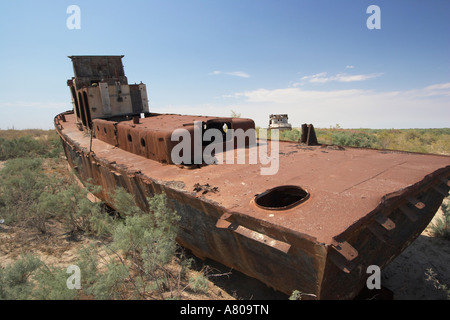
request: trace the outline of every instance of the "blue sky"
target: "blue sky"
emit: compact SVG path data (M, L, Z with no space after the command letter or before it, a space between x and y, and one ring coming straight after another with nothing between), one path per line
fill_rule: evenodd
M254 120L258 126L266 127L271 113L287 113L292 124L312 123L317 127L329 127L337 124L345 128L427 128L450 127L450 0L383 1L325 0L184 0L72 1L1 0L0 5L0 128L52 128L53 115L72 108L66 80L74 76L69 55L125 55L123 62L129 82L146 82L152 112L229 116L232 110ZM366 22L372 15L365 11L371 4L380 7L381 29L368 30ZM71 4L80 7L80 29L67 29L66 22L70 15L66 10Z

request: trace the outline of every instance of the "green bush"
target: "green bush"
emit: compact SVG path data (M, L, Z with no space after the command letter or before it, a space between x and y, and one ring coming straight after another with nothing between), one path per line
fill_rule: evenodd
M98 236L111 234L111 227L112 219L104 211L101 203L91 203L86 196L88 191L98 191L88 185L88 190L81 188L74 182L69 183L61 178L47 175L42 168L42 160L38 158L19 158L8 160L0 174L0 217L4 218L6 223L15 224L35 228L42 233L47 233L47 223L50 218L61 219L68 233L83 232Z
M63 151L59 136L55 132L45 137L34 138L30 136L23 136L11 139L0 138L0 161L17 158L30 157L39 157L56 158Z
M441 205L441 208L443 212L443 217L441 218L436 218L435 220L430 227L432 232L435 236L442 237L450 240L450 200L448 196Z
M290 130L284 130L280 131L280 140L282 140L295 141L295 142L299 141L300 138L301 140L301 130L299 130L294 128Z
M343 129L338 125L327 129L321 128L315 128L316 135L319 143L328 145L333 144L345 146L385 149L406 151L411 152L446 154L450 154L450 128L434 129ZM291 130L280 131L280 140L297 141L301 138L301 130L294 128ZM271 131L257 127L257 136L265 139L271 139Z
M54 167L48 168L49 160L44 157L57 158L62 150L60 140L56 133L43 133L34 139L19 132L2 131L0 139L0 160L6 160L0 172L0 216L8 225L35 228L42 233L47 233L50 219L60 221L68 233L90 235L103 242L103 246L86 248L79 252L80 257L76 263L81 269L82 290L69 290L66 284L68 276L65 269L46 265L35 256L30 254L22 257L14 263L4 268L0 268L0 299L62 299L93 298L97 299L158 298L179 298L183 290L191 285L198 289L202 279L198 278L190 284L185 284L192 259L187 259L175 240L178 229L179 216L176 211L170 210L167 198L162 194L148 199L148 212L137 207L133 198L130 194L119 188L114 196L115 207L124 219L113 219L103 203L91 203L86 197L87 192L96 193L100 192L99 187L88 185L83 189L69 179L46 171L53 171ZM57 160L49 161L55 164Z
M113 219L105 212L104 207L101 202L93 203L87 198L87 193L91 191L95 193L100 190L87 184L87 189L82 188L75 183L71 183L62 187L57 190L51 189L46 190L40 195L37 207L37 213L46 216L58 217L62 221L67 232L72 233L77 233L82 232L90 235L101 236L108 236L112 234L113 223Z
M133 269L140 274L140 282L134 284L137 291L141 296L145 296L147 292L146 286L150 283L150 288L162 297L164 292L168 290L172 293L172 286L173 272L167 268L168 264L174 259L177 248L175 240L178 229L178 222L180 218L176 211L168 209L167 198L163 195L156 195L152 198L148 198L149 209L149 213L144 212L136 209L136 205L124 208L125 220L123 224L118 225L114 231L113 240L113 245L114 249L127 256L133 263ZM122 203L132 203L132 196L121 189L116 192L117 199L122 199Z
M120 257L119 261L103 257L99 252L98 248L91 247L89 248L83 248L79 253L79 259L77 264L80 268L81 276L81 289L84 294L99 300L126 299L129 295L130 288L130 283L132 283L132 279L129 268Z
M68 275L65 268L47 267L39 258L32 254L27 254L21 256L16 262L4 268L0 268L0 300L29 300L33 299L42 300L70 300L76 298L78 291L68 289L66 283Z
M33 155L43 156L46 152L43 144L36 140L28 136L10 140L0 138L0 160L5 160L15 158L25 157Z
M208 291L209 283L207 277L202 273L200 273L194 276L189 279L189 283L193 291L199 293L207 293Z
M67 280L69 276L66 268L62 267L48 266L42 263L40 267L36 271L33 277L33 282L35 286L32 294L31 299L42 300L71 300L76 299L78 294L77 290L73 289L69 289L67 286Z
M19 257L21 258L13 264L8 266L5 268L0 268L0 300L21 300L28 299L33 296L34 284L30 279L37 269L41 267L41 261L36 257L30 254Z
M33 225L38 228L41 232L46 233L45 221L48 217L37 209L40 197L43 193L52 188L51 180L44 172L42 168L42 160L37 158L19 158L7 161L0 175L0 215L8 223L20 223L23 225Z
M106 246L82 248L79 252L79 259L75 264L80 267L82 290L68 290L66 283L68 276L65 269L47 266L34 256L28 255L20 259L14 264L0 270L0 299L75 299L81 296L99 299L114 299L179 298L185 287L180 284L187 274L186 270L190 265L190 260L177 253L178 247L175 241L180 217L175 211L169 209L166 195L158 195L148 199L149 212L145 212L137 208L131 195L121 189L116 192L118 200L128 204L124 213L125 217L122 222L111 223L112 243L102 242ZM62 201L58 208L61 212L52 211L53 214L63 217L63 212L73 207L73 214L80 210L74 192L68 188L66 194L54 198L48 193L40 204L50 208L58 201ZM198 277L191 281L194 290L202 290L204 279ZM82 206L88 207L87 203Z
M359 147L366 148L374 148L378 141L376 137L372 135L362 132L353 132L340 131L333 133L331 140L333 144L341 146Z
M169 209L166 195L156 195L148 200L148 212L139 209L135 203L131 195L122 189L115 191L114 200L124 219L111 224L112 237L110 241L102 241L103 246L92 246L83 248L78 252L79 258L75 264L80 267L81 275L81 290L79 295L96 299L141 299L156 298L161 299L172 298L180 298L182 290L187 286L181 286L181 281L185 280L187 274L186 269L190 267L190 260L185 258L183 254L179 254L179 248L175 242L180 216L174 211ZM49 287L54 286L58 287L56 283L51 283L54 278L48 277ZM71 205L62 205L66 207Z
M302 300L305 295L306 299L315 299L318 297L314 294L312 294L302 293L302 292L298 290L294 290L291 294L289 298L289 300Z

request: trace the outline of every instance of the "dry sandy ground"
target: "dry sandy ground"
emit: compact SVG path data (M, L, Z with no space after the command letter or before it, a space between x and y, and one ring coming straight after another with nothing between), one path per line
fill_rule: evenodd
M428 227L415 241L387 266L382 271L381 285L393 291L395 300L413 299L411 300L435 300L448 299L446 290L441 287L445 284L450 291L450 240L446 240L441 238L432 236ZM438 218L442 218L443 213L440 209L435 216L432 222Z
M450 288L450 241L431 236L428 227L403 253L394 260L381 272L382 276L381 281L382 286L392 291L395 300L426 300L430 299L435 300L448 299L446 290L441 289L439 285L446 285ZM42 261L49 265L67 266L76 261L78 248L96 240L83 239L79 241L68 240L62 233L46 237L21 229L8 227L4 224L0 224L0 266L5 266L15 261L22 252L31 252L39 255ZM260 282L234 271L230 272L229 268L211 261L206 261L211 267L209 291L207 295L192 295L183 297L189 299L287 299L288 297L272 290ZM202 267L204 262L196 260L199 271ZM441 216L443 212L439 211L434 218Z

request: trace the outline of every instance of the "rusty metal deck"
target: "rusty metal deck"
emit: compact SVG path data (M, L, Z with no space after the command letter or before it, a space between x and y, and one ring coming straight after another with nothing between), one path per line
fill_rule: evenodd
M165 164L129 152L103 141L91 137L77 128L74 114L65 114L65 122L55 119L56 126L63 140L69 163L77 169L82 179L91 178L109 192L121 183L138 198L160 191L166 192L182 213L183 234L178 240L200 256L211 258L258 278L274 288L289 294L296 288L314 294L319 298L348 298L356 295L364 279L360 269L356 274L350 265L359 257L364 265L376 263L384 266L413 240L432 218L448 189L447 179L450 174L450 157L446 156L329 146L306 146L293 142L279 142L279 169L275 175L260 175L261 164L237 164L236 150L224 151L234 153L235 164L208 165L195 168ZM270 189L286 185L299 186L309 193L309 198L294 207L284 210L268 210L255 205L255 196ZM404 234L400 232L389 241L388 229L403 228L403 224L412 225L414 221L406 212L419 216L419 221ZM420 217L420 210L411 213L415 199L426 206L426 217ZM259 147L272 142L259 139ZM427 198L426 192L433 192L431 198ZM436 187L444 190L437 194ZM250 153L255 146L245 150ZM103 200L108 201L105 191Z
M167 165L130 153L94 138L91 145L97 157L126 167L131 171L139 171L146 176L161 182L177 182L177 186L184 185L184 191L194 193L194 184L207 185L218 188L219 192L210 192L197 194L221 206L259 220L307 235L322 243L330 244L333 238L342 233L376 209L384 196L410 188L437 170L450 167L450 158L446 156L417 154L402 152L376 151L368 149L348 148L343 149L333 147L311 146L305 147L293 142L280 142L280 160L278 174L272 175L260 175L261 164L235 164L212 165L193 169L182 168L178 166ZM309 200L292 209L277 211L264 210L254 205L253 198L266 190L282 185L298 185L308 190L311 196ZM69 116L62 132L85 148L89 149L90 137L78 130ZM192 117L191 121L201 118Z

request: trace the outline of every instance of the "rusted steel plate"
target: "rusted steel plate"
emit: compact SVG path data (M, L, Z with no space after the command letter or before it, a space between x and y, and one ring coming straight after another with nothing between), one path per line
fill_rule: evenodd
M329 148L325 146L311 146L304 148L295 143L285 142L279 144L279 170L272 176L260 175L261 164L236 164L237 156L234 150L224 152L224 156L231 154L234 164L212 165L193 168L164 164L141 155L134 154L98 139L91 141L94 154L90 155L90 139L77 129L73 115L65 114L66 122L57 121L56 126L62 137L69 163L84 179L93 178L106 189L113 189L117 185L125 187L143 204L146 195L165 192L182 215L182 232L177 240L199 255L219 261L258 279L288 294L297 288L321 298L350 298L356 294L364 280L359 270L370 264L384 265L403 250L423 229L435 213L444 196L432 187L437 184L445 191L450 169L450 157L442 156L347 148ZM255 204L255 196L280 186L298 186L308 191L309 197L297 205L276 210L268 210ZM195 186L206 186L218 192L195 192ZM271 142L260 140L258 145L270 148ZM250 147L244 150L247 157L254 149ZM175 117L180 123L182 118Z
M377 207L384 196L399 190L418 189L415 185L425 179L432 179L433 174L439 177L438 169L449 171L449 157L403 153L384 154L373 150L347 148L343 151L325 150L321 147L313 147L309 150L298 149L295 143L280 143L280 151L298 151L287 156L281 155L278 173L273 176L261 176L259 172L261 165L242 164L238 165L211 165L191 170L159 163L114 147L96 139L93 143L96 156L122 165L132 171L139 171L157 181L181 181L189 191L196 183L209 185L219 188L220 192L201 195L206 199L210 200L224 207L233 207L234 210L268 223L313 236L320 242L330 243L333 237L345 231L349 226L365 217ZM248 204L254 200L254 195L287 183L301 186L310 192L312 198L294 208L280 212L272 212ZM88 149L89 139L74 126L73 122L69 121L65 124L64 133ZM71 115L65 116L70 120Z

